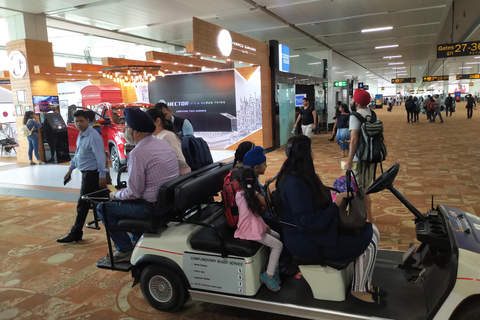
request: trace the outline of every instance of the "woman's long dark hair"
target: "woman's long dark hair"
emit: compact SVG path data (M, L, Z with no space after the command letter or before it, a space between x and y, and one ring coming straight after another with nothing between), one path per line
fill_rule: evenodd
M28 121L29 120L33 118L34 112L32 111L26 111L24 115L23 124L26 125Z
M311 153L311 139L303 135L294 138L291 146L287 160L283 164L278 176L276 184L277 191L281 194L284 180L289 174L294 174L306 182L312 193L312 196L315 202L315 206L319 209L326 209L331 205L332 201L330 190L324 185L315 171L314 165Z
M169 120L166 119L165 116L161 110L162 109L152 108L151 108L146 111L146 112L155 122L157 118L160 118L162 125L163 129L166 130L170 131L175 133L173 123Z
M256 216L260 216L262 213L262 206L259 199L257 198L255 190L255 185L257 184L257 180L256 175L254 169L248 167L244 167L240 169L236 176L239 184L241 188L244 192L244 197L246 201L248 207L252 212Z
M247 152L251 150L255 147L255 144L253 142L247 141L243 141L245 142L240 143L237 148L235 152L233 167L235 167L238 162L242 162L243 163L244 158Z

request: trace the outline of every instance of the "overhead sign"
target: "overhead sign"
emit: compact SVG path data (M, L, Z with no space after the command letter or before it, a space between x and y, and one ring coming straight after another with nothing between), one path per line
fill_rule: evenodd
M336 81L338 82L334 82L334 87L346 87L347 85L347 81Z
M359 82L358 84L358 88L361 89L365 88L364 87L364 83L363 82Z
M400 83L414 83L416 82L416 78L397 78L395 79L391 79L391 83L393 84Z
M462 75L457 75L456 78L457 80L468 79L480 79L480 74L464 74Z
M438 81L449 80L449 76L447 75L443 75L441 76L431 76L423 77L423 82L429 82Z
M480 41L474 42L465 42L457 43L443 44L437 45L437 58L443 58L463 56L474 55L480 55Z
M472 82L468 84L470 85L468 86L474 86L474 83Z
M282 44L279 44L279 71L288 72L290 72L290 58L289 47Z
M324 82L323 85L324 88L327 88L328 86L328 82Z
M230 59L234 61L259 65L269 65L268 45L262 42L234 32L197 18L193 17L193 44L190 50L215 57L221 59Z
M364 85L364 90L369 90L369 85Z
M385 90L385 87L381 87L381 90Z

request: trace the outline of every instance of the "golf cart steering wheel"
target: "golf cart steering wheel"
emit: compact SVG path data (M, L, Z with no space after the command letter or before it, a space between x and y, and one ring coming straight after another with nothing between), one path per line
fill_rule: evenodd
M388 188L392 185L398 173L398 172L400 165L399 163L395 163L394 165L389 168L384 172L367 188L366 193L367 194L376 193Z

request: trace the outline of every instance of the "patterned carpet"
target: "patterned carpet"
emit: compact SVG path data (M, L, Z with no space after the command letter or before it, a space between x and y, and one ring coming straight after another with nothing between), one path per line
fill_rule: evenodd
M75 213L75 203L5 196L0 197L0 319L245 319L292 319L275 315L204 303L190 302L178 313L162 313L153 309L144 301L138 285L133 290L131 274L98 269L94 262L106 254L107 248L103 231L85 229L84 240L80 243L65 245L55 242L56 238L65 234L73 222ZM446 118L444 123L428 123L423 114L419 123L407 123L404 108L400 105L390 113L383 109L377 110L378 117L385 123L385 134L388 150L388 160L384 165L384 169L396 162L401 163L400 171L394 184L399 191L423 213L430 207L432 194L436 203L446 204L480 215L480 177L479 173L480 151L479 116L475 113L473 119L467 119L465 109L459 106L453 117ZM405 250L415 238L412 215L388 190L372 196L375 221L381 233L380 248ZM326 185L331 185L336 178L343 174L339 164L343 159L338 145L327 140L330 134L316 134L313 139L317 172ZM284 159L284 148L267 154L268 167L265 177L273 176L279 169Z

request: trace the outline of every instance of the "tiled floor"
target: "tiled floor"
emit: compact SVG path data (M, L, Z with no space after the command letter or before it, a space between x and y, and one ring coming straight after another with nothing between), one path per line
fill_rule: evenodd
M68 193L60 190L68 189L73 201L78 194L74 182L66 188L61 185L66 168L60 166L56 169L38 166L33 168L0 162L0 189L19 190L32 193L32 198L0 194L0 319L288 319L274 315L205 303L189 302L181 311L172 314L159 312L151 308L142 297L138 286L131 288L132 280L129 274L98 269L94 263L107 252L104 232L86 229L82 243L66 245L56 243L54 239L65 234L75 218L75 202L39 199L38 193L41 189L46 195L58 193L63 197ZM423 213L430 208L432 194L435 202L445 204L465 210L476 215L480 215L480 115L475 111L473 119L468 120L464 108L459 107L453 117L446 118L444 123L428 123L423 114L419 123L407 123L404 107L398 106L390 114L384 109L377 110L378 117L384 122L388 153L384 169L396 162L401 163L400 171L394 185L411 202ZM415 239L413 216L390 192L384 191L372 196L375 220L381 234L380 247L384 249L403 250ZM313 137L316 169L325 184L330 185L341 174L340 163L343 159L338 145L327 140L331 134L318 134ZM268 168L264 178L272 176L278 172L284 160L284 148L267 154ZM27 186L29 180L35 186Z

